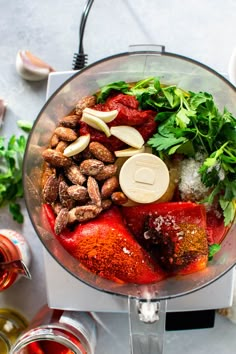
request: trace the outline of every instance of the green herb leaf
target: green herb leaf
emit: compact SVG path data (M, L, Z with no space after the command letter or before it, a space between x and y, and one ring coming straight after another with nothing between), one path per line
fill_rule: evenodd
M20 205L18 203L14 203L12 201L9 205L9 210L12 215L14 220L21 224L23 223L24 219L23 214L22 214Z
M22 172L23 158L27 139L23 136L19 136L18 138L14 135L12 135L6 144L4 137L0 137L0 207L9 204L9 209L13 217L13 219L20 223L24 222L23 221L23 216L20 210L20 205L15 201L19 198L23 198Z
M98 95L97 96L97 101L98 103L102 103L105 102L105 101L111 92L112 90L119 91L123 93L127 93L129 86L126 82L122 81L117 82L111 83L102 87Z
M221 247L221 245L219 244L213 244L209 246L208 261L209 259L209 261L213 259L213 257L216 253L220 251Z
M168 151L169 154L173 154L183 143L187 142L187 139L183 137L176 138L174 135L164 136L163 136L158 133L156 133L153 137L148 140L148 145L155 149L159 151ZM169 149L172 148L172 150Z
M26 132L30 132L32 128L32 124L33 126L32 122L31 122L24 120L18 120L17 123L18 127L22 129L22 130Z

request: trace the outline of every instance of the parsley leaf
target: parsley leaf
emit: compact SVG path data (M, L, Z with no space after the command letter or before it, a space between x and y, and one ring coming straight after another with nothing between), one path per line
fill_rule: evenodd
M23 158L27 139L22 135L17 138L15 135L12 135L6 144L4 137L0 137L0 207L9 204L9 210L15 220L19 223L23 223L23 216L20 209L20 205L17 203L17 199L23 197L22 172Z
M128 90L129 86L126 82L122 81L118 81L120 82L116 82L108 84L102 87L98 94L97 95L97 101L98 103L102 103L105 102L105 101L109 95L113 90L123 92L121 93L126 93Z
M172 133L172 135L170 134L167 136L159 135L161 134L157 133L151 138L150 138L148 142L151 147L154 148L159 151L164 151L168 150L168 154L170 155L174 153L181 145L187 141L187 139L183 137L176 138Z
M221 245L219 244L213 244L209 246L208 259L209 261L213 259L213 257L216 253L220 251L221 247Z

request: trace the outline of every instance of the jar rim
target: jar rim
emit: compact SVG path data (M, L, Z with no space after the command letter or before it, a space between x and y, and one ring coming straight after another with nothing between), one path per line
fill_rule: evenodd
M20 350L35 342L46 341L53 341L63 345L69 349L73 351L74 354L82 354L85 352L80 350L76 344L69 338L72 337L76 339L76 336L71 333L71 331L67 330L58 327L52 326L41 326L36 329L32 329L28 331L18 338L17 342L11 347L10 354L18 354ZM90 350L86 346L86 353L90 354ZM78 339L78 344L84 345L84 343ZM66 331L70 335L64 336Z

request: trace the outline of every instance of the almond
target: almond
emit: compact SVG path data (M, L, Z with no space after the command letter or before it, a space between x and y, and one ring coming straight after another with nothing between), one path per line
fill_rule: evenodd
M97 216L101 213L102 209L102 208L95 205L85 205L83 206L79 206L74 208L69 211L69 220L67 220L71 223L77 220L77 221L81 222L85 222L95 218Z
M100 207L101 207L101 195L100 193L98 184L96 180L91 176L89 176L87 182L87 188L89 196L92 202L96 205Z
M100 172L96 175L96 179L97 181L101 181L106 180L106 179L115 175L117 171L117 166L113 164L108 164L110 165L104 165Z
M49 177L49 176L54 175L56 175L56 169L49 164L50 163L45 162L43 168L43 172L41 182L42 187L44 187L44 186L46 182Z
M107 198L111 196L113 192L119 188L119 184L118 179L116 176L111 176L113 177L108 178L104 183L101 189L101 196L103 199Z
M101 171L104 166L104 163L101 161L94 159L86 159L88 160L84 160L80 165L80 169L81 173L90 176L95 176Z
M112 205L112 203L111 199L104 199L103 201L102 199L101 205L103 210L108 210Z
M69 115L64 117L59 120L59 125L69 128L73 128L72 129L77 127L79 122L79 118L81 118L77 115Z
M72 163L71 166L68 167L64 169L65 174L66 176L72 183L77 185L77 184L81 185L86 181L86 177L81 173L80 168L79 166L74 163Z
M117 191L119 192L116 192L112 193L111 198L112 202L117 205L122 205L126 203L127 203L128 199L123 192Z
M60 152L63 153L64 153L64 151L68 145L68 142L63 141L59 141L56 147L55 146L55 150Z
M60 139L64 141L73 141L77 139L77 135L76 133L73 129L64 127L57 127L54 132L59 138Z
M71 198L72 198L78 201L86 201L86 200L88 197L88 193L87 188L80 185L73 185L68 187L67 192Z
M59 202L54 202L56 203L52 203L51 205L55 214L58 215L60 211L63 207L61 203Z
M89 145L89 149L92 154L99 160L106 163L112 163L115 161L115 157L113 153L102 144L98 142L91 142Z
M59 141L59 137L55 134L53 134L50 141L50 147L53 148L54 148L58 145Z
M56 176L54 175L50 175L52 176L49 176L44 186L43 191L43 198L46 203L53 203L57 199L59 191L59 182Z
M75 109L75 113L77 114L81 114L82 111L87 107L91 108L92 107L96 104L96 100L95 96L91 96L86 96L80 99L76 105Z
M62 205L64 207L70 210L71 209L75 206L75 202L70 196L67 191L68 190L68 186L66 182L65 181L61 181L59 184L59 198Z
M42 156L46 162L47 162L53 166L56 167L67 167L71 165L71 160L65 156L60 152L52 149L47 149L43 151Z
M62 208L59 212L55 220L54 230L57 236L58 235L66 228L66 227L68 223L69 217L69 212L67 208Z

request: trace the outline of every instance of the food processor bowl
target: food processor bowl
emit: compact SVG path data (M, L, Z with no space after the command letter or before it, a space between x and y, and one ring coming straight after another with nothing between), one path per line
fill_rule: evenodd
M210 284L223 275L236 264L236 230L234 224L229 230L221 245L221 249L209 263L206 269L192 274L168 278L157 283L145 285L129 284L122 284L99 277L86 270L82 265L65 250L51 232L48 222L43 216L42 205L41 187L40 183L43 163L41 153L48 146L50 138L60 118L69 114L73 109L80 98L94 93L101 87L109 83L118 81L135 82L151 76L159 77L161 84L174 84L187 91L200 91L212 94L216 103L221 111L225 106L232 114L236 116L236 88L224 77L210 68L194 60L175 54L157 50L136 50L131 52L123 53L103 59L77 72L61 86L48 100L37 117L29 137L24 159L24 192L26 204L30 218L37 234L46 249L63 268L79 280L101 291L136 299L147 299L160 301L188 294Z

